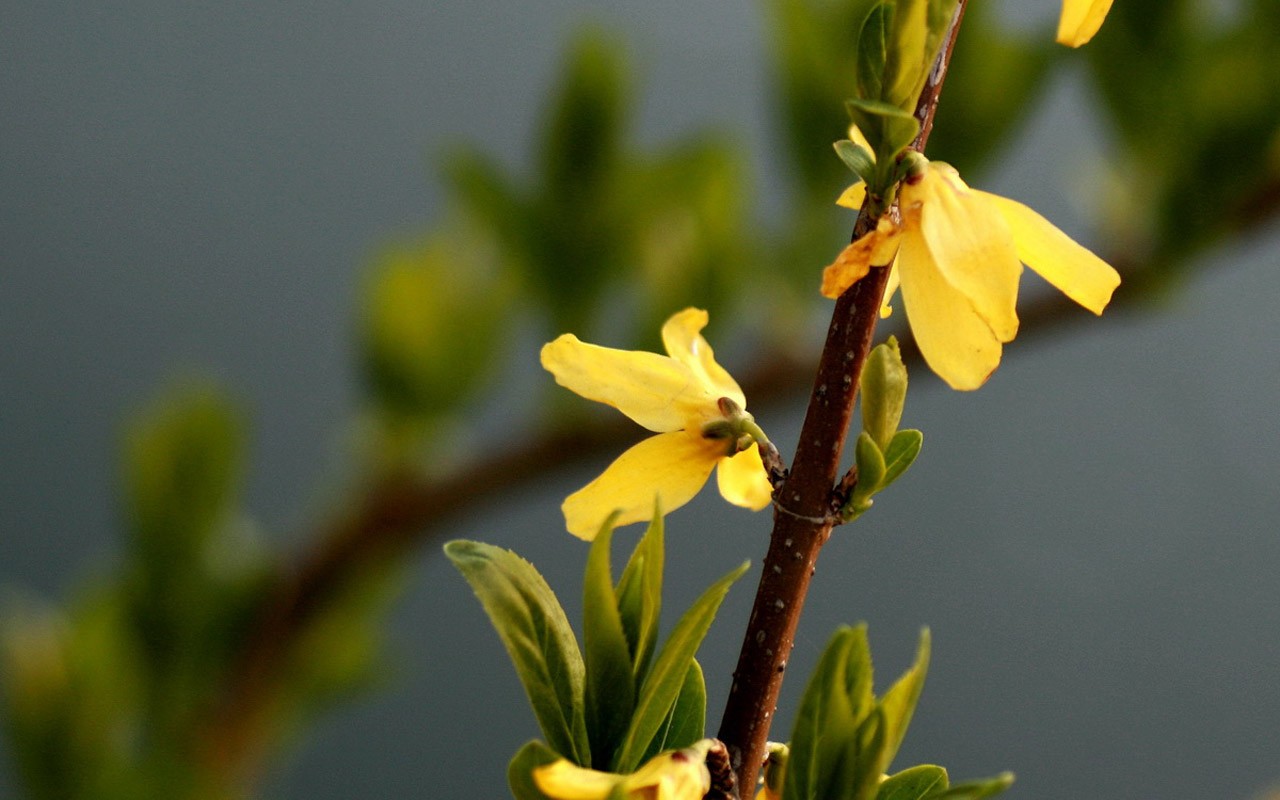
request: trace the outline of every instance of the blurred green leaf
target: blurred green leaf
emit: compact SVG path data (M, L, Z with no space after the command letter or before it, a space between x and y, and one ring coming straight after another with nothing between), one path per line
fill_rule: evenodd
M506 333L513 291L486 256L484 246L460 227L418 243L406 243L387 248L369 272L360 317L360 333L363 371L374 400L389 424L429 425L461 410L462 406L492 374L498 347Z
M542 731L552 749L584 767L591 763L584 716L584 665L570 626L553 592L535 568L513 552L477 542L456 540L444 545L445 553L468 581L501 638L522 682Z
M243 432L239 415L223 395L209 386L192 386L166 394L129 427L125 452L126 497L138 552L149 575L191 569L218 525L224 521L241 479Z

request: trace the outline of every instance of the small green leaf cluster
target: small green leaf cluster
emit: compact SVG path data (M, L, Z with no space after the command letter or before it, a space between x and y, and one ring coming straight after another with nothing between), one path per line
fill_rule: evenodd
M841 516L846 522L855 519L871 507L873 495L889 486L910 468L921 451L923 436L920 430L913 429L898 430L905 402L907 387L907 373L896 338L891 336L886 342L875 347L869 355L860 378L861 412L862 429L856 441L855 450L857 480L841 510Z
M732 583L746 571L746 563L716 581L684 613L661 648L657 647L664 557L663 518L657 514L634 549L618 582L612 580L610 564L612 520L606 523L592 544L585 569L583 595L584 613L581 651L559 601L534 566L510 551L482 543L462 540L447 543L444 551L472 587L505 646L532 707L544 740L528 742L513 758L507 775L517 800L543 800L530 775L532 769L563 757L580 766L620 774L630 773L658 753L690 746L704 737L706 692L702 672L694 656Z
M168 394L129 427L124 456L124 511L129 535L117 575L98 579L63 610L46 609L31 600L8 610L0 629L5 716L16 765L32 798L236 797L240 773L216 767L210 750L252 741L255 753L318 709L370 685L381 648L381 617L389 600L387 575L364 576L285 645L281 673L261 676L259 699L272 713L236 728L236 743L213 732L232 713L231 695L244 688L233 683L259 621L253 615L273 589L268 553L239 507L246 435L239 410L216 389L194 384Z
M891 775L886 774L902 742L923 687L930 654L929 630L923 630L914 664L878 699L874 694L871 656L865 626L839 629L830 641L806 689L793 728L789 747L774 747L766 774L766 795L775 800L974 800L1000 793L1013 782L1011 773L972 783L950 785L946 769L931 765L914 766Z
M836 149L841 158L868 187L868 197L878 211L883 211L891 203L893 186L903 177L905 167L899 157L918 135L921 126L914 115L918 98L933 64L956 6L956 0L884 0L871 7L862 23L856 50L855 96L845 103L852 122L862 133L872 148L870 152L850 140L837 141Z

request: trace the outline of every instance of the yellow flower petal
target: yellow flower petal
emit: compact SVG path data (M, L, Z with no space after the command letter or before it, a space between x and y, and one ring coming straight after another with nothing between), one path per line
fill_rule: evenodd
M535 768L532 773L536 785L542 793L556 800L605 800L616 785L624 780L624 776L576 766L564 758L550 764Z
M844 190L836 201L837 205L857 210L861 209L866 197L866 187L864 182L858 181Z
M890 302L894 294L898 289L900 285L900 275L896 257L891 266L884 293L880 313L881 319L891 317L893 309Z
M940 273L973 307L1001 342L1011 341L1017 333L1016 297L1022 267L1008 227L998 209L983 196L969 189L949 165L932 162L918 184L904 184L902 191L904 215L917 215L920 232ZM904 286L911 280L904 274L902 279ZM910 226L913 220L909 219L904 224Z
M848 131L848 138L855 144L860 146L868 152L875 161L875 150L869 142L867 138L856 124L850 124Z
M701 800L710 789L710 775L705 762L708 740L703 740L685 749L656 755L633 774L623 775L578 767L564 759L534 769L532 774L538 789L553 800L604 800L620 786L623 790L622 796L635 800Z
M584 343L571 334L565 334L544 346L541 352L541 364L555 376L557 383L586 398L612 406L645 428L658 432L678 430L714 411L716 399L686 366L670 358L653 353L621 350Z
M908 233L903 239L898 259L903 299L908 319L921 353L930 367L955 390L971 390L980 387L999 364L1002 346L989 326L968 301L939 271L922 237Z
M875 229L855 241L844 249L833 263L824 268L821 293L832 300L838 298L851 286L866 275L872 266L878 266L890 263L896 250L900 231L886 214L880 218Z
M1115 269L1076 242L1047 220L1029 207L1010 199L979 192L987 197L999 210L1011 230L1017 249L1019 258L1046 280L1076 302L1096 314L1101 314L1121 280Z
M649 520L652 516L656 494L661 508L666 512L674 511L694 497L705 483L718 460L725 455L726 442L702 438L699 431L677 431L655 435L636 444L621 455L598 477L582 489L569 496L562 505L568 531L585 540L592 540L607 517L616 510L621 512L615 524L620 525Z
M1112 0L1064 0L1062 7L1057 34L1057 42L1072 47L1078 47L1088 42L1099 30L1112 4Z
M730 503L757 511L769 505L772 499L772 488L762 461L758 443L730 457L723 458L718 462L717 475L717 485L722 496Z
M735 380L715 361L712 349L699 332L707 325L709 317L705 310L689 308L675 314L664 323L662 330L662 339L670 357L686 366L705 388L713 403L721 397L728 397L744 409L746 404L744 395Z

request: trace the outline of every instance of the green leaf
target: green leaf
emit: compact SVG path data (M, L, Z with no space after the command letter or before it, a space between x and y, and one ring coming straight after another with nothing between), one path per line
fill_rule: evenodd
M877 183L891 174L897 154L914 140L919 131L919 123L912 114L887 103L857 99L846 100L846 108L853 123L857 125L874 149L876 154L878 175ZM882 192L888 188L869 183L868 187Z
M625 733L633 711L635 692L630 654L619 613L610 568L610 548L614 520L612 516L604 524L591 545L584 574L583 605L583 652L586 672L585 679L586 722L594 768L607 769L614 750Z
M125 466L128 506L137 542L148 573L191 573L202 569L196 560L229 510L240 481L244 433L239 416L223 393L209 386L196 385L169 393L130 426L125 451Z
M923 687L929 662L931 647L931 639L929 629L924 627L921 632L915 662L884 695L880 701L879 708L884 712L886 732L885 763L883 768L887 768L898 749L904 737Z
M641 765L662 752L687 747L704 738L706 702L705 684L702 669L695 658L690 665L674 705L662 727L640 760Z
M551 199L576 203L597 192L621 163L623 138L626 122L628 86L627 73L618 42L598 31L592 30L578 34L567 56L553 102L541 154L542 173Z
M690 665L729 588L749 568L749 561L724 576L703 593L680 619L656 659L642 686L634 715L624 743L615 757L614 772L627 773L634 771L676 700Z
M809 681L794 723L783 793L787 800L820 800L829 796L841 773L849 775L851 765L841 769L850 753L857 748L858 722L871 711L873 700L871 685L872 676L865 625L854 628L843 627L834 634Z
M999 794L1008 789L1016 779L1012 772L1004 772L997 776L988 779L968 782L954 785L944 790L927 795L925 800L979 800Z
M886 451L901 419L908 385L906 368L902 362L898 343L895 337L890 336L887 341L873 348L869 355L859 381L862 427L871 437L881 452Z
M504 644L525 690L543 734L552 748L582 767L591 763L584 711L584 664L565 614L550 588L532 565L511 551L478 542L455 540L445 545L444 551L472 587Z
M632 655L635 685L642 685L656 645L660 618L664 563L664 521L659 507L655 506L654 516L646 532L634 549L617 587L618 605Z
M883 86L880 99L907 112L913 111L931 56L927 53L929 34L927 0L898 0L895 4L895 13L889 32L883 76Z
M893 13L893 4L882 2L872 8L864 21L860 31L857 50L857 64L855 78L859 96L864 99L880 99L883 89L882 78L884 73L888 42L889 26Z
M509 787L515 800L550 800L538 788L532 776L533 769L558 761L561 756L549 748L542 741L532 740L523 745L509 763L507 775Z
M933 765L918 765L904 770L888 778L880 785L875 796L876 800L921 800L925 797L948 788L948 776L946 770L941 767Z
M840 794L852 800L873 800L879 781L888 765L885 717L883 712L878 706L860 723L853 741L853 746L846 755L846 760L841 771L847 783L841 781L840 788L849 787Z
M879 448L866 431L861 431L855 443L855 459L858 471L858 481L855 490L855 498L868 498L879 488L886 471L885 459Z
M859 145L855 144L850 140L837 140L833 145L837 154L849 169L864 181L874 180L875 174L875 162L870 153Z
M920 453L923 437L921 431L914 429L904 429L896 432L884 453L884 457L886 468L881 484L882 489L888 486L898 479L914 462Z

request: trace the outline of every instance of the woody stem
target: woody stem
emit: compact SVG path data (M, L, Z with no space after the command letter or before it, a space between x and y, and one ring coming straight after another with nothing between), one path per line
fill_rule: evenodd
M735 769L739 794L752 792L763 760L767 737L803 606L820 551L838 518L832 499L847 430L851 419L859 378L872 342L889 270L877 267L851 287L836 301L790 473L774 493L774 528L718 736L727 746ZM922 151L932 129L933 117L967 0L959 0L947 36L919 98L915 114L922 127L912 148ZM855 223L852 238L857 239L874 229L877 219L864 209Z

